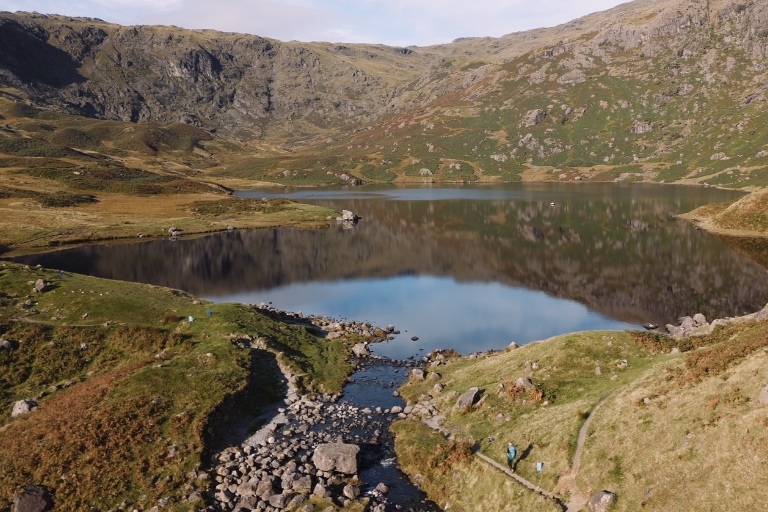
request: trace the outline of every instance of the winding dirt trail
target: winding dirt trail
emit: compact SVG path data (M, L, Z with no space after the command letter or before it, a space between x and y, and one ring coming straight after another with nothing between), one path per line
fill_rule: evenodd
M555 488L555 492L570 492L570 499L567 505L567 512L577 512L583 509L590 498L582 493L577 484L576 479L580 466L580 462L589 428L597 410L621 388L617 388L600 400L590 413L580 430L578 437L576 449L571 465L570 471L560 478Z
M622 388L616 388L600 400L590 412L579 432L576 448L569 472L561 476L553 492L549 492L516 474L490 458L476 451L474 455L530 490L543 496L553 501L565 512L579 512L585 507L589 499L577 486L576 479L580 466L580 462L590 425L598 409L616 393ZM426 424L448 437L453 433L442 427L436 421ZM570 500L566 505L553 493L562 493L570 492Z

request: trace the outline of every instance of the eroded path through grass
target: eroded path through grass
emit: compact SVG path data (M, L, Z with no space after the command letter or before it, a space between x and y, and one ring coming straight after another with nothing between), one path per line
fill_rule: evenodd
M617 388L600 400L592 410L581 428L579 432L576 448L569 472L561 477L555 489L555 492L570 492L570 498L567 507L567 512L576 512L582 510L589 498L580 491L577 484L576 479L579 469L584 446L590 425L598 409L621 388Z
M579 512L587 504L588 498L578 487L576 480L578 473L581 459L589 428L594 417L599 408L621 388L617 388L599 401L592 410L579 431L576 448L569 472L560 478L554 492L570 492L569 503L565 504L556 496L504 467L492 459L478 452L473 453L479 458L505 474L533 492L537 493L555 502L565 512Z

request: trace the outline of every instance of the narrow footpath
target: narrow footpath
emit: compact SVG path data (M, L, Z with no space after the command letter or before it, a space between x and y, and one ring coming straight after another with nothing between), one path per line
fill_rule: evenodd
M583 509L590 498L583 494L578 487L576 480L580 465L580 461L583 451L589 428L597 410L621 388L617 388L602 399L598 403L592 410L580 430L578 437L576 449L571 465L570 471L559 479L555 492L570 492L570 499L567 505L567 512L577 512Z
M554 492L570 492L570 501L565 505L554 493L549 492L514 473L492 459L478 452L474 452L476 456L532 491L541 495L553 501L565 512L580 512L586 505L590 497L582 493L577 485L576 480L580 465L580 461L590 425L598 409L621 388L617 388L600 400L592 410L581 428L578 436L576 448L569 472L560 478ZM439 429L444 433L444 429Z
M543 496L553 501L565 512L567 509L566 505L558 498L553 494L525 479L501 465L492 459L476 451L475 455L500 471L504 473L509 477L515 480L522 485L530 490Z

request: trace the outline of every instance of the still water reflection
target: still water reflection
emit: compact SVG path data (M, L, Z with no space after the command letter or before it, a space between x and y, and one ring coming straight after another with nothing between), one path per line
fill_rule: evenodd
M25 262L110 278L151 283L183 289L219 301L271 302L281 308L395 325L406 333L377 351L394 357L436 347L454 347L463 352L503 347L512 340L522 343L560 333L593 328L621 328L646 322L662 324L700 311L708 317L729 316L758 309L768 301L768 272L716 239L672 217L702 204L734 199L737 192L688 187L603 184L518 184L487 187L421 188L367 187L355 189L283 191L278 195L353 211L364 217L358 225L348 230L336 225L318 232L287 229L241 231L185 241L157 241L130 245L85 247L23 258ZM271 197L265 192L240 194L253 197Z

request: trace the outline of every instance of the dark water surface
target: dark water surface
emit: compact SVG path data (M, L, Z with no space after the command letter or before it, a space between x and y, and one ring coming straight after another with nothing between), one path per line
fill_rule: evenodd
M386 421L386 428L382 429L386 441L378 446L371 464L365 464L360 473L361 480L367 484L363 492L372 490L378 482L384 482L390 489L388 500L390 505L401 505L404 511L433 512L441 510L436 504L428 500L426 495L411 483L408 478L398 467L395 457L392 434L388 432L390 422ZM353 374L353 382L345 385L342 399L361 409L368 407L373 410L377 407L389 409L396 405L404 407L406 403L400 398L392 396L392 391L400 386L407 378L409 369L380 363L374 363L359 370ZM361 432L363 438L367 436Z
M700 312L713 319L758 310L768 301L768 272L710 235L672 217L704 204L735 199L740 193L709 188L631 184L512 184L489 186L425 187L364 187L340 189L287 189L279 193L251 192L238 194L245 197L284 197L354 211L364 219L350 230L338 226L316 231L285 229L239 231L190 240L162 240L126 245L84 247L19 258L27 263L114 279L143 282L182 289L216 301L269 302L281 309L368 321L380 325L395 324L403 333L392 341L374 348L375 353L400 358L436 348L455 348L464 354L586 329L622 329L648 322L663 324Z

